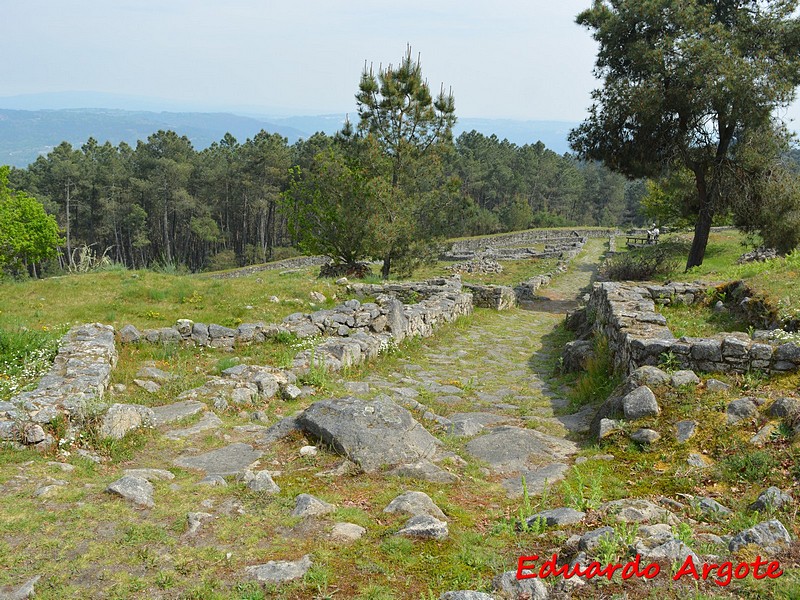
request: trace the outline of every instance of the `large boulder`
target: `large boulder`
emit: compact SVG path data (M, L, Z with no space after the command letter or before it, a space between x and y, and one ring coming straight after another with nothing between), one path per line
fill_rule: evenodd
M366 401L351 397L316 402L297 417L297 423L302 430L325 443L357 464L366 472L374 472L382 467L416 462L432 456L436 450L437 440L412 417L410 412L387 399L378 399Z

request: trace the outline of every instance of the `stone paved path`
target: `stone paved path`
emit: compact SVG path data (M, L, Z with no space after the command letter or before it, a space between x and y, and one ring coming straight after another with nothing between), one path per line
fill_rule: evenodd
M518 309L502 312L482 311L470 327L446 340L434 339L426 342L422 351L414 361L406 361L399 370L384 377L369 375L364 379L371 386L368 394L353 384L354 395L362 397L385 395L400 404L416 411L417 418L423 417L426 425L443 427L456 437L470 438L465 447L465 452L486 465L486 474L499 476L510 495L522 493L521 479L524 475L529 492L540 492L546 483L560 479L567 468L569 456L577 451L577 445L567 440L571 431L580 431L588 425L588 415L562 416L569 403L548 381L562 349L555 331L567 311L575 307L581 290L589 285L604 249L603 240L590 240L582 254L575 259L571 270L540 291L541 298Z

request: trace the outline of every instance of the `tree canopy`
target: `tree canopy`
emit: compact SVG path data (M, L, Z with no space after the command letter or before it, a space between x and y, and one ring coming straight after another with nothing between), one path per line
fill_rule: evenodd
M691 173L696 193L692 212L696 215L694 237L687 263L687 269L702 263L713 218L724 207L738 188L730 184L733 174L741 172L742 153L737 153L737 145L757 132L773 131L772 117L775 108L789 104L800 81L800 19L794 16L797 0L595 0L592 7L577 16L577 22L591 30L599 45L595 74L603 80L603 87L593 92L593 102L588 119L570 134L570 143L582 158L598 160L630 177L660 177L684 168Z
M9 167L0 167L0 268L15 273L29 267L36 274L36 264L57 254L57 249L62 241L59 235L59 229L55 219L46 213L42 204L26 193L10 189L8 185Z

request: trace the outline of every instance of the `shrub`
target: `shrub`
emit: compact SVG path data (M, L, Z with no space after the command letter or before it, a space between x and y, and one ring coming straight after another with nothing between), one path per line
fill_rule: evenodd
M686 254L687 250L684 244L673 242L667 242L659 244L640 248L634 248L627 252L615 255L604 266L602 270L603 276L610 280L617 281L629 280L634 281L648 280L658 276L664 276L669 274L677 268L680 258Z

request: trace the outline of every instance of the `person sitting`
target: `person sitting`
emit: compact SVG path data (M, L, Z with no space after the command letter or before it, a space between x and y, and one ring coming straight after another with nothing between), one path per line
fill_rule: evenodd
M651 228L647 232L648 239L648 243L657 243L659 238L660 232L658 228L654 222Z

